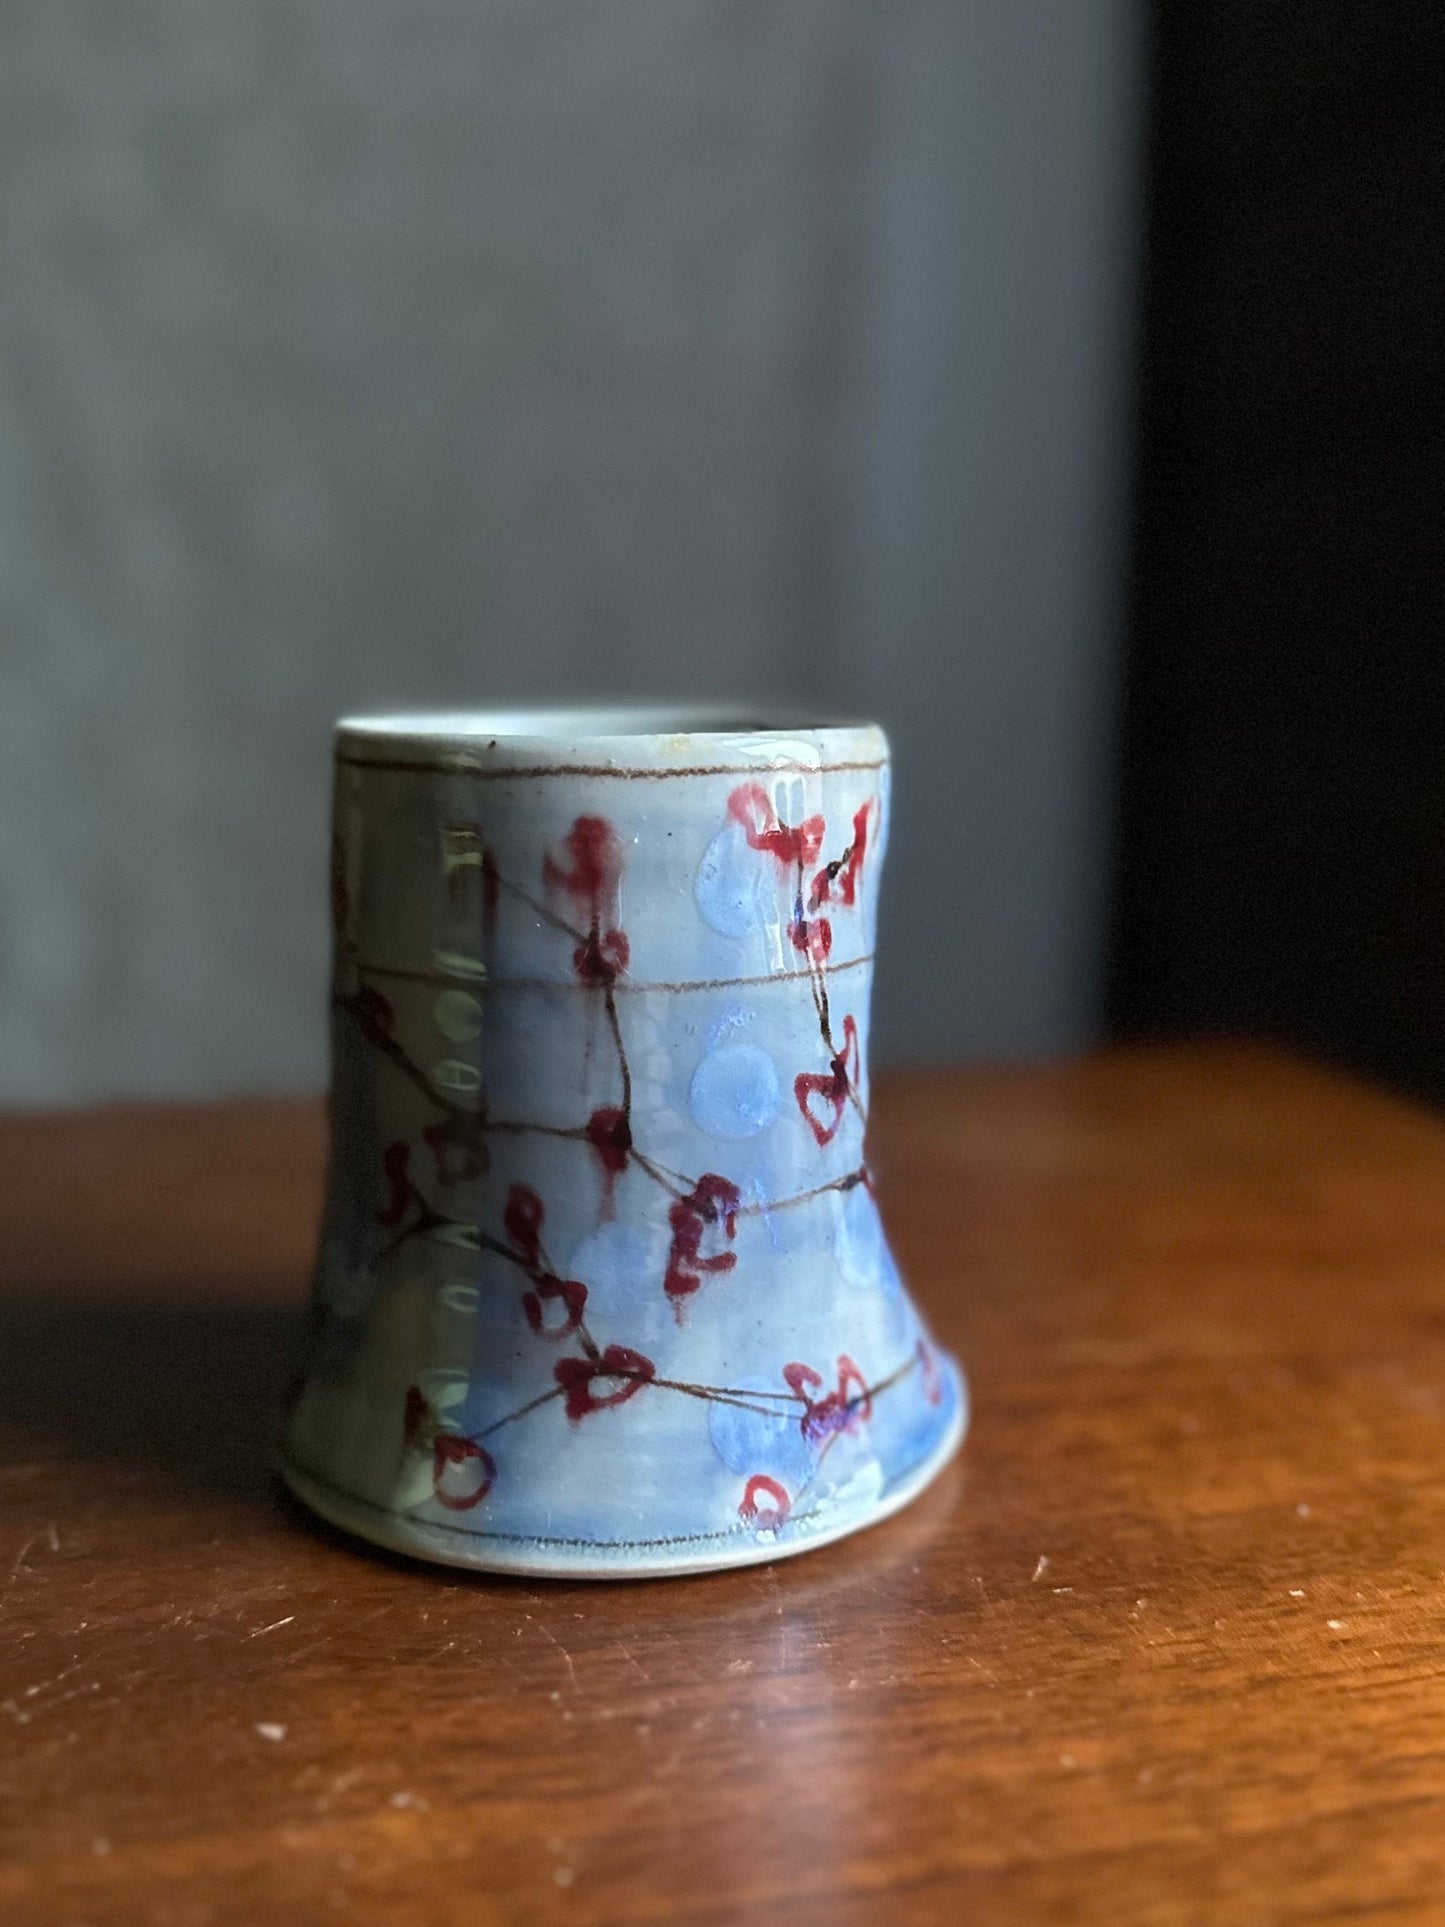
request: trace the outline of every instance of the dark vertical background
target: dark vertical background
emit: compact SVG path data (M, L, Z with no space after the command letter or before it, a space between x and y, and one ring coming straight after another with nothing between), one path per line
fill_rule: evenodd
M1435 0L1365 6L1346 0L1158 0L1154 13L1141 417L1134 522L1133 596L1125 690L1111 1018L1121 1032L1243 1033L1291 1042L1445 1100L1445 371L1441 260L1445 252L1445 9Z

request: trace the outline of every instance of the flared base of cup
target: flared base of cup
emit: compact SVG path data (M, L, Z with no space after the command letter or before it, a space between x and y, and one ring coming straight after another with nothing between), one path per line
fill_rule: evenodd
M780 1529L759 1529L741 1524L726 1531L653 1539L589 1540L515 1536L446 1524L387 1508L356 1496L300 1467L283 1451L276 1462L279 1475L297 1499L331 1525L386 1550L438 1564L481 1572L581 1580L618 1580L690 1575L768 1563L819 1548L887 1519L920 1495L957 1453L968 1427L967 1388L957 1366L941 1360L947 1386L948 1414L930 1449L915 1463L860 1499L844 1489L792 1514Z

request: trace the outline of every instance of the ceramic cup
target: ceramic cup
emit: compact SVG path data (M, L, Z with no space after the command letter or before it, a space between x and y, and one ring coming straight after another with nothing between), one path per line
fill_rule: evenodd
M329 1183L306 1353L285 1431L282 1475L314 1510L364 1538L432 1560L485 1569L613 1578L734 1566L803 1551L885 1517L920 1491L955 1451L967 1419L962 1375L930 1337L888 1251L865 1155L868 1010L879 872L888 831L888 747L878 728L588 712L351 719L337 731L332 894L334 961Z

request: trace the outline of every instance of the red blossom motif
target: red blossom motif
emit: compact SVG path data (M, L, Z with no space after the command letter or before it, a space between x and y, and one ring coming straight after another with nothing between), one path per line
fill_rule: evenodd
M531 1281L531 1287L522 1295L522 1310L533 1333L550 1340L559 1340L573 1334L581 1325L588 1293L581 1281L560 1278L550 1270L542 1250L541 1233L545 1212L541 1197L529 1186L514 1183L509 1191L504 1212L504 1226ZM562 1321L554 1325L547 1323L544 1306L559 1301L563 1308Z
M811 1394L822 1387L825 1382L822 1375L812 1367L799 1362L793 1362L783 1366L783 1377L794 1397L802 1400L810 1412L814 1404Z
M800 891L788 934L795 948L807 956L812 966L822 968L831 953L833 934L831 920L818 914L822 904L835 900L846 907L855 906L858 882L868 842L868 820L871 803L866 800L854 815L852 842L840 857L825 865L815 874L807 900L806 915Z
M621 844L611 824L603 817L578 816L562 843L562 856L548 854L543 861L543 878L548 887L566 892L585 921L587 934L573 951L573 967L580 981L593 988L608 988L628 965L630 948L625 932L616 927L618 894L622 865Z
M739 1509L739 1516L743 1523L761 1531L777 1532L789 1517L791 1502L787 1491L778 1481L767 1475L757 1474L749 1477ZM761 1495L773 1501L770 1506L760 1506L758 1502Z
M548 1274L540 1274L535 1277L533 1288L523 1293L522 1306L529 1325L535 1335L551 1340L560 1340L574 1333L580 1326L585 1310L588 1295L586 1286L579 1281L562 1279ZM548 1325L545 1320L543 1304L561 1300L565 1314L560 1324Z
M804 1402L805 1408L800 1424L804 1438L811 1444L825 1447L840 1432L855 1433L860 1423L871 1418L872 1404L866 1381L857 1365L847 1354L840 1354L837 1363L838 1378L836 1388L819 1400L812 1395L825 1384L822 1375L809 1366L795 1362L783 1367L783 1376L793 1394ZM850 1397L849 1386L857 1388Z
M507 1234L522 1256L529 1269L542 1269L544 1264L541 1252L541 1229L545 1209L537 1192L529 1186L518 1183L510 1187L504 1211L504 1224Z
M609 1346L596 1358L562 1358L554 1367L554 1377L565 1393L565 1410L570 1419L577 1420L596 1410L619 1405L632 1397L656 1375L653 1360L628 1347L614 1344ZM602 1396L592 1389L598 1379L622 1380L615 1390Z
M860 1052L857 1026L852 1014L843 1018L844 1047L832 1058L828 1073L801 1072L794 1079L794 1093L799 1109L820 1147L828 1145L835 1135L850 1095L854 1093L860 1072ZM815 1100L821 1100L824 1108L821 1116L815 1106Z
M489 1452L475 1440L461 1435L439 1432L433 1450L433 1493L438 1502L446 1508L457 1511L469 1510L479 1504L489 1493L496 1478L496 1464Z
M786 867L806 866L815 860L821 848L825 829L822 815L812 815L795 828L780 823L772 802L763 786L757 783L745 783L732 790L728 800L728 812L743 828L750 848L771 854Z
M719 1225L728 1242L736 1238L736 1216L740 1202L739 1187L716 1173L705 1173L698 1179L692 1191L672 1204L669 1215L672 1237L663 1288L681 1313L681 1301L701 1287L702 1275L733 1270L737 1255L734 1250L718 1249L704 1255L701 1248L706 1228Z
M830 955L832 944L832 927L829 919L817 916L809 917L797 916L788 927L788 935L794 947L805 954L813 965L822 966Z
M386 1205L376 1211L376 1222L383 1228L394 1229L402 1223L414 1194L409 1172L410 1149L404 1140L396 1140L385 1148L382 1161L383 1170L388 1186L388 1199Z
M930 1405L937 1406L942 1400L944 1393L944 1383L935 1352L925 1339L920 1338L917 1348L917 1355L921 1376L921 1382L925 1397Z
M633 1142L628 1114L621 1106L608 1105L594 1109L586 1124L586 1137L600 1165L603 1179L602 1217L610 1220L615 1214L616 1179L626 1169Z
M606 818L593 816L577 817L562 844L566 856L561 859L549 854L543 860L543 878L549 886L561 889L590 912L600 912L604 898L615 893L621 872L621 847L615 831Z
M857 886L867 848L870 801L865 801L854 815L852 841L842 857L824 866L814 877L809 899L809 909L816 911L823 902L831 900L833 888L837 887L837 901L850 908L855 904Z
M614 983L618 974L626 970L630 959L630 944L625 932L613 928L600 936L596 930L591 931L583 942L574 947L572 959L574 971L581 982L593 988L607 988Z
M432 1492L438 1503L452 1511L472 1510L487 1496L495 1480L497 1468L491 1454L475 1439L441 1429L432 1408L420 1388L412 1384L406 1392L403 1419L403 1438L410 1449L432 1452Z

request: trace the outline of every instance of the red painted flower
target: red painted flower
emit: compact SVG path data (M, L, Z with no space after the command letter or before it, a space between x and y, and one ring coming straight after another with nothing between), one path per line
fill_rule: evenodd
M579 816L561 844L561 856L549 854L544 858L543 875L548 886L563 890L590 915L600 913L605 899L615 894L622 869L621 845L614 829L605 817Z
M580 981L592 988L606 988L612 985L619 974L627 969L630 957L630 943L625 933L617 928L600 934L594 930L573 951L573 968Z
M533 1285L522 1295L522 1307L531 1330L539 1336L555 1340L569 1336L580 1327L586 1304L588 1290L580 1281L560 1278L551 1271L542 1249L541 1234L545 1211L540 1195L528 1185L515 1184L510 1187L504 1213L504 1226ZM544 1307L559 1301L564 1313L559 1323L548 1323Z
M857 1084L860 1073L860 1054L857 1026L852 1014L843 1018L844 1046L832 1059L828 1073L801 1072L794 1079L794 1093L799 1109L820 1148L831 1142L841 1122L844 1109Z
M586 1136L604 1171L613 1177L625 1170L632 1145L632 1137L627 1115L620 1106L603 1106L593 1111L587 1122Z
M821 967L830 955L832 944L832 927L829 919L818 916L805 917L798 915L789 926L788 934L793 946L808 957L811 964Z
M739 1516L743 1523L760 1531L777 1532L788 1519L791 1503L788 1492L778 1481L767 1475L758 1474L749 1477L739 1509ZM771 1500L771 1505L759 1505L759 1498Z
M593 1111L587 1122L586 1138L601 1167L603 1184L602 1215L609 1220L615 1213L616 1180L626 1168L633 1141L627 1113L619 1106L603 1106Z
M839 1354L837 1387L818 1400L814 1395L825 1384L822 1376L810 1366L795 1362L783 1367L783 1376L794 1396L802 1400L806 1407L799 1423L804 1437L810 1444L824 1447L841 1432L855 1433L860 1423L872 1418L872 1404L868 1386L859 1368L847 1354Z
M917 1347L917 1356L921 1374L921 1382L925 1397L930 1405L937 1406L942 1400L944 1393L944 1382L933 1348L921 1337Z
M433 1450L433 1494L442 1506L455 1511L471 1510L487 1496L495 1480L497 1467L494 1460L484 1447L470 1437L438 1431Z
M510 1187L504 1211L504 1224L507 1234L529 1268L541 1269L544 1263L541 1251L541 1231L544 1215L544 1207L537 1191L523 1184L514 1184Z
M591 1412L626 1402L656 1375L654 1362L631 1348L615 1344L607 1347L598 1358L563 1358L554 1366L554 1377L565 1393L565 1408L569 1418L577 1420ZM593 1389L598 1380L620 1381L611 1392L600 1394Z
M432 1453L432 1491L439 1504L453 1511L469 1510L479 1504L493 1487L497 1469L491 1454L475 1439L441 1429L428 1400L415 1384L406 1391L403 1416L403 1440L410 1449Z
M855 904L857 887L867 849L868 835L868 818L872 802L865 801L853 817L853 840L841 857L824 866L814 877L809 899L809 908L816 911L822 902L831 900L836 886L836 900L849 907Z
M579 1281L563 1279L547 1274L535 1276L533 1288L523 1293L522 1306L530 1328L536 1335L552 1340L560 1340L574 1333L581 1323L587 1300L587 1287ZM543 1306L559 1300L563 1308L562 1322L548 1325Z
M736 1217L740 1202L739 1188L730 1181L712 1172L701 1175L690 1193L674 1202L668 1213L672 1236L663 1288L681 1311L681 1300L700 1289L703 1275L729 1271L736 1265L736 1252L729 1249L702 1250L705 1232L716 1226L730 1243L736 1236Z
M817 858L826 831L822 815L809 816L797 828L781 824L766 790L759 783L746 783L734 789L728 799L728 812L743 828L750 848L771 854L786 867L806 866Z
M580 981L593 988L608 988L628 966L631 948L625 932L617 926L618 895L622 866L622 845L612 825L602 816L580 816L574 822L557 853L548 853L543 862L543 878L548 888L566 893L586 933L573 951L573 967Z

